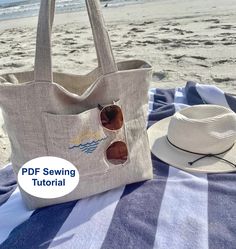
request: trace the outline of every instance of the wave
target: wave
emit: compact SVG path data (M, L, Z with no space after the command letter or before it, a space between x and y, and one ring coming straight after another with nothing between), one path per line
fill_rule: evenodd
M12 1L8 0L0 0L0 20L2 20L18 18L34 16L37 16L39 11L40 1L41 0L16 0ZM82 10L86 9L85 8L85 0L57 0L56 5L56 13L74 12ZM102 6L103 5L107 5L110 7L115 7L126 4L131 4L145 1L143 0L109 0L107 1L101 1Z

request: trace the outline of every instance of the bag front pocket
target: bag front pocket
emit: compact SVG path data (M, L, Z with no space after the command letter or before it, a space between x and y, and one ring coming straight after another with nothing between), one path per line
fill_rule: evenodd
M81 175L87 175L100 173L104 173L108 169L103 160L104 149L106 148L109 137L104 133L103 129L99 123L99 112L98 108L94 108L80 114L70 115L62 115L47 113L42 113L46 128L45 137L49 156L54 156L66 159L75 165L78 169Z
M118 165L112 165L105 159L105 152L113 140L119 139L126 140L124 135L125 129L122 129L117 132L110 132L102 127L100 119L100 111L98 108L94 108L79 114L71 115L63 115L44 112L43 116L45 127L45 137L48 154L50 156L54 156L66 159L76 166L81 176L90 176L98 174L104 174L108 171L118 167Z

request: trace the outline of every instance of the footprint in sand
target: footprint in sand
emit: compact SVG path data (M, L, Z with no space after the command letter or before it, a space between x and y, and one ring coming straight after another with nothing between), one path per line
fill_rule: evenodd
M117 34L112 33L110 36L111 37L119 37L119 35Z
M181 24L177 22L170 22L165 25L167 26L179 26Z
M3 57L9 57L10 55L10 51L5 51L2 53L0 53L0 58Z
M221 27L219 26L213 25L215 26L210 26L206 28L208 29L217 29Z
M206 41L205 43L204 41L204 45L214 45L214 42L210 41Z
M196 64L196 65L201 67L208 68L209 66L202 64Z
M195 33L193 31L180 29L179 28L175 28L171 31L174 31L178 33L179 34L184 35L186 34L190 34Z
M7 63L3 64L3 67L12 67L15 68L13 67L17 68L25 66L25 64L23 63L17 62L19 63L16 62L12 62L14 63Z
M175 60L179 60L187 56L185 55L174 55L174 56L170 54L167 54L168 56L174 58Z
M127 33L130 34L128 33L132 32L138 33L145 32L145 30L136 28L135 26L134 28L130 29L131 30Z
M178 60L182 59L183 58L190 58L198 60L204 61L208 58L201 56L188 56L184 54L182 55L174 55L174 56L169 54L168 56L170 56L175 59ZM208 66L202 64L198 64L199 66L208 67Z
M65 38L62 40L62 44L65 45L74 45L78 43L73 39L75 38Z
M62 40L66 41L74 41L74 38L68 37L67 37Z
M158 41L148 40L143 41L144 45L145 44L155 45L158 44Z
M173 41L169 39L161 39L161 42L165 44L171 43Z
M235 27L232 25L223 25L219 27L221 27L221 29L231 29Z
M126 54L125 53L124 58L130 59L128 58L133 58L135 56L127 54Z
M179 43L173 43L175 44L170 44L170 47L175 48L180 48L181 46L181 44Z
M221 60L219 60L212 63L214 64L222 64L234 62L231 60L223 59Z
M158 41L146 40L144 41L136 41L136 45L145 46L147 46L149 44L150 45L154 45L158 44Z
M17 51L18 52L14 52L13 55L24 56L26 56L25 52Z
M220 23L220 20L215 18L210 19L202 20L202 22L212 22L217 24Z
M213 77L212 77L213 81L217 83L221 83L226 82L233 81L236 80L228 77L223 78Z
M209 26L208 29L220 29L218 28L222 29L227 30L236 28L235 26L231 25L216 25L212 26Z
M167 73L165 72L154 72L152 76L152 80L155 81L159 81L167 77Z
M125 43L124 43L123 47L127 48L128 46L128 48L131 47L132 47L132 43L134 43L130 40L128 41Z
M227 42L223 43L223 45L230 46L231 45L235 45L236 43L230 42Z
M149 24L153 24L155 22L153 21L146 21L141 24L140 25L140 26L144 26Z
M206 57L200 56L188 56L191 58L199 60L203 60L203 61L207 59Z
M162 27L158 29L161 31L169 31L171 29L167 27Z
M229 36L234 36L235 34L236 33L232 33L226 32L228 33L221 33L217 35L220 36L224 36L222 37ZM224 39L226 39L225 37Z
M139 24L133 23L128 24L131 26L144 26L149 24L153 24L155 22L153 21L146 21L144 22Z
M157 39L157 36L149 35L144 37L146 38L144 39Z
M73 34L75 32L68 30L67 31L66 29L65 34Z
M55 52L54 51L53 56L66 56L66 53L62 52Z
M77 52L77 50L75 49L68 52L71 54Z

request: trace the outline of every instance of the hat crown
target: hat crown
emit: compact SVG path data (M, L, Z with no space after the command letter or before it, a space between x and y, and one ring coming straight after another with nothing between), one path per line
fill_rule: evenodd
M231 148L235 142L236 138L236 114L231 110L221 106L211 105L200 105L184 109L177 113L171 118L168 129L168 138L171 143L176 146L180 148L194 153L207 154L218 154L223 152Z

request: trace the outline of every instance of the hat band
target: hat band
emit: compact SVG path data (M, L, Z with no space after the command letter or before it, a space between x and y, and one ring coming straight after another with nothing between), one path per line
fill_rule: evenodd
M192 165L198 161L203 159L207 157L214 157L220 160L222 160L229 164L230 164L235 167L236 167L236 163L235 165L234 163L223 158L218 156L219 155L227 152L231 149L232 149L234 145L234 143L231 147L224 151L216 154L211 154L213 153L206 154L194 152L183 149L179 147L174 144L169 140L168 136L166 136L168 143L174 147L185 152L197 155L201 155L202 156L197 159L191 162L188 162L189 165Z

